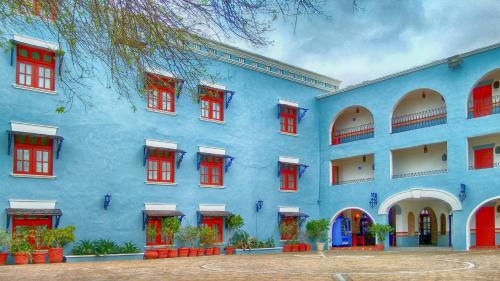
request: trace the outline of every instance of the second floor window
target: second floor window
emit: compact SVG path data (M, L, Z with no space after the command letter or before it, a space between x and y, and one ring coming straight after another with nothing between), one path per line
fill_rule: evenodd
M14 174L36 175L51 176L53 173L52 167L53 155L53 142L50 138L19 135L16 135L14 142L14 165L13 170Z
M201 108L201 117L205 119L209 119L217 121L224 121L224 113L223 109L224 99L224 92L222 91L208 88L204 88L204 91L200 98Z
M19 13L24 15L40 17L40 18L47 19L55 20L57 15L57 1L53 1L31 0L19 0Z
M210 155L205 155L200 165L200 184L204 185L208 185L223 186L223 157Z
M54 91L55 87L55 54L54 52L18 45L17 48L17 57L16 84L23 86L47 90Z
M484 148L482 149L478 149L474 150L474 169L479 169L492 168L493 166L494 159L493 148Z
M281 132L293 134L297 134L297 109L292 107L286 106L282 106L280 113L280 128Z
M170 81L166 79L149 76L147 78L147 91L148 89L147 98L147 106L149 109L167 112L175 112L175 81Z
M168 183L174 183L174 170L175 156L175 152L171 151L155 149L150 152L148 157L147 164L147 181L153 182Z
M285 190L296 191L297 189L297 165L281 163L281 190Z

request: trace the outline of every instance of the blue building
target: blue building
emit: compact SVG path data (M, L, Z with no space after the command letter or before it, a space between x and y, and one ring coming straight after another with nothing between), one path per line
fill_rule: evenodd
M286 239L280 233L279 224L323 217L331 219L332 226L339 217L351 221L344 234L350 238L349 246L374 243L366 237L366 226L372 222L393 224L397 231L389 240L390 246L412 246L423 245L450 246L458 250L500 244L500 236L495 237L495 228L500 228L500 194L497 181L500 156L500 95L500 45L491 46L361 84L338 90L341 81L216 42L196 47L194 51L210 60L209 73L228 73L218 81L199 81L199 95L194 99L179 88L183 82L166 69L148 69L145 75L146 100L137 95L132 100L139 110L134 111L105 85L92 81L86 92L94 105L88 108L76 102L64 115L55 112L62 90L57 80L62 60L59 51L65 49L46 36L11 29L12 51L0 54L0 80L3 98L0 108L4 136L0 142L7 152L0 154L2 223L13 233L18 228L75 226L78 239L108 239L133 242L142 246L166 245L171 241L159 234L155 239L147 239L145 228L160 228L160 217L181 216L183 225L205 224L219 231L218 242L224 244L228 238L223 219L231 214L240 214L245 220L245 230L259 239ZM71 72L70 64L64 63L61 67ZM330 233L333 242L337 233Z

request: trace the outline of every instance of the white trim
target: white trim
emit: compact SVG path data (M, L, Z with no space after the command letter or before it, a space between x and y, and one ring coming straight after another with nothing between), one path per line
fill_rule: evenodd
M55 206L57 201L55 200L34 200L12 199L8 199L9 201L10 208L27 209L55 209Z
M199 211L226 211L226 205L224 204L199 204Z
M155 203L144 203L145 207L144 208L145 210L164 211L176 211L176 204Z
M295 158L286 156L279 156L279 162L282 163L299 164L299 158Z
M380 206L378 210L378 215L387 215L391 207L395 204L403 200L408 199L413 199L428 198L439 199L449 204L453 211L457 211L462 210L462 206L460 201L452 194L446 191L438 189L418 188L413 188L408 190L396 193L384 200Z
M146 139L145 141L145 145L148 147L161 148L165 149L176 150L178 147L177 143L172 142L168 141L156 140L150 139Z
M223 148L219 148L207 147L199 146L199 148L198 152L205 154L218 155L224 156L225 154L225 149Z
M34 124L19 122L14 121L10 121L11 125L11 130L15 132L19 132L37 134L56 136L57 134L58 127L52 126Z
M149 67L148 65L145 69L146 72L152 74L162 76L168 78L172 78L177 79L177 77L171 72L167 70L162 69L157 67Z
M199 187L204 188L222 189L226 187L225 186L217 185L201 184L199 184Z
M279 211L280 213L289 212L300 212L300 208L298 207L293 207L285 206L281 206L283 207L279 207Z
M47 41L42 40L35 38L27 36L20 35L18 34L14 34L13 37L13 41L20 44L38 48L45 49L45 50L58 51L60 48L59 44Z
M160 182L148 181L143 182L148 185L153 185L170 186L175 186L178 184L175 182L172 183L168 182Z
M199 119L201 121L209 122L219 124L223 124L221 125L225 124L225 121L221 121L208 118L205 118L200 116Z
M209 88L216 89L224 91L226 90L226 86L221 84L218 84L203 80L202 80L198 83L201 85Z
M37 175L23 174L10 173L10 176L18 178L26 178L43 179L56 179L56 176L41 175Z
M466 235L466 250L469 250L470 248L470 224L472 217L477 211L480 208L485 204L491 201L495 200L500 199L500 196L493 196L495 197L491 197L481 202L477 205L472 210L469 215L467 219L465 227L466 227L465 231Z
M12 84L13 87L17 89L25 90L42 93L46 94L55 95L57 94L57 92L52 90L43 89L32 87L21 85L16 84Z
M298 108L299 106L299 104L295 102L287 101L288 100L279 99L277 104L284 105L291 107Z
M376 223L376 221L372 215L369 212L362 208L358 207L346 207L341 209L334 214L330 220L329 228L328 232L328 236L329 240L327 241L332 241L332 234L331 227L332 227L334 223L336 218L344 211L353 209L361 211L368 215L372 222L372 223Z
M145 108L145 110L150 112L159 113L167 115L176 116L177 114L176 112L172 112L160 110L157 109Z
M285 193L295 193L299 191L295 190L284 190L280 188L279 191Z
M297 137L301 135L298 134L288 133L280 131L277 132L282 135Z

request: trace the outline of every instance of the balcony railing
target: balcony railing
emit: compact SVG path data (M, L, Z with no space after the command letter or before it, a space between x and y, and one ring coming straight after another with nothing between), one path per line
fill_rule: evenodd
M439 174L447 173L448 170L446 169L436 169L438 170L434 170L415 172L406 173L394 175L391 177L394 179L402 178L415 177L427 176Z
M411 130L427 127L443 124L446 124L447 120L447 116L446 107L441 107L432 109L406 115L395 117L392 120L392 132L395 133Z
M333 183L333 185L339 185L350 184L354 184L365 183L370 182L374 180L374 177L370 177L368 178L357 179L347 180L343 180Z
M494 96L482 99L477 99L475 100L469 99L468 106L468 118L475 118L488 115L500 113L500 96Z
M374 136L374 123L366 124L348 128L340 129L335 131L332 137L332 144L335 145L355 141L371 138Z
M489 168L487 168L482 168L476 169L473 164L469 164L469 165L468 169L471 170L487 169ZM495 162L497 163L493 163L492 167L489 167L492 168L500 168L500 162Z

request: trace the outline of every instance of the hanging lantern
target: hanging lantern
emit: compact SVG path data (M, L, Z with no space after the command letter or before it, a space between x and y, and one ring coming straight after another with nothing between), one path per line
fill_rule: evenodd
M360 111L359 107L356 107L356 112L357 114L361 112Z
M425 99L426 97L425 91L423 91L422 94L422 98Z
M363 155L363 159L362 157L363 162L366 162L366 155Z
M425 152L423 153L428 153L428 149L427 145L425 145L423 151Z

